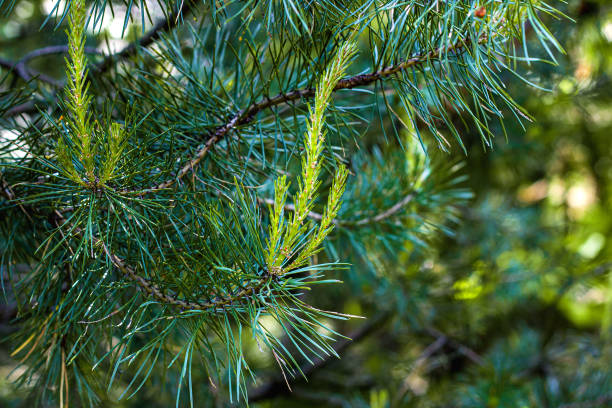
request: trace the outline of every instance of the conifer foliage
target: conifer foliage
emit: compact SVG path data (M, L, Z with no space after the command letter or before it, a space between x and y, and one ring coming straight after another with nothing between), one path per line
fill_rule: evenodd
M117 2L128 10L124 22L152 26L120 52L101 57L87 47L110 12L110 2L75 0L57 3L49 23L66 29L67 45L52 52L65 54L65 76L59 80L29 69L24 63L4 64L0 81L0 180L0 267L3 299L17 308L12 356L23 365L18 385L31 388L34 400L42 404L98 406L132 397L144 387L161 387L175 394L176 404L199 405L209 384L231 402L248 403L248 390L256 379L247 348L253 346L272 359L287 382L305 374L303 364L338 354L337 341L347 334L335 329L337 321L359 317L313 305L308 293L361 276L372 276L372 286L393 282L393 264L410 252L425 248L435 235L448 234L470 192L461 187L460 169L435 152L461 144L461 122L477 128L484 146L492 145L491 123L530 118L507 92L503 80L509 72L529 86L520 65L536 61L522 45L528 25L552 60L559 46L540 19L560 14L541 0L330 1L272 0L159 2L164 19L151 25L148 2ZM0 0L3 13L10 14L18 1ZM206 386L191 376L204 371ZM369 131L379 135L375 143L363 136ZM392 149L379 148L387 142L398 146Z

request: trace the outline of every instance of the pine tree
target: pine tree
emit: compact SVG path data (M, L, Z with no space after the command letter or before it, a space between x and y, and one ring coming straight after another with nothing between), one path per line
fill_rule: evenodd
M96 57L87 46L109 13L107 2L75 0L54 5L57 28L66 28L67 45L43 48L16 63L0 60L3 70L0 86L1 141L0 261L3 298L16 309L13 355L24 367L16 384L29 388L38 404L101 406L131 397L151 386L173 394L178 404L201 406L213 394L225 401L243 403L262 397L267 390L252 385L259 374L252 367L252 348L271 358L287 385L330 356L338 357L350 334L338 329L343 320L367 317L363 331L401 312L412 293L401 289L389 297L388 287L401 280L400 266L410 264L435 236L451 233L460 207L471 197L462 184L461 170L443 151L464 147L460 134L469 126L476 128L486 149L493 146L493 124L531 119L506 90L508 76L533 86L521 73L525 65L540 62L525 46L528 27L552 62L561 48L540 18L562 17L554 8L539 0L306 2L300 1L159 2L165 18L116 54ZM317 304L309 293L336 293L326 286L359 287L359 300L369 299L367 313L325 310L329 299ZM52 54L65 55L65 75L59 80L27 67L29 59ZM128 2L124 28L139 13L142 27L150 25L149 4ZM11 14L16 2L0 1L4 11Z

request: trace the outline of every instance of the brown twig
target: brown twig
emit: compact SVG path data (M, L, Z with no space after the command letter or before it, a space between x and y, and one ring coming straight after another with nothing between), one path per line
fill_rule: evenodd
M30 60L41 57L50 55L67 53L69 49L67 45L56 45L54 46L49 46L34 50L28 53L16 62L14 62L0 58L0 66L12 71L20 78L24 81L29 81L34 77L35 77L57 88L60 88L64 86L63 82L55 79L41 72L35 70L27 66L27 64ZM85 52L91 54L100 54L100 51L95 48L89 47L85 47Z
M19 61L19 63L26 63L33 59L38 58L45 56L57 54L63 54L68 53L69 49L68 45L56 45L52 46L49 46L37 49L30 52L23 56ZM85 47L84 49L85 53L90 54L95 54L100 55L101 53L98 49L91 47Z
M55 87L61 86L60 82L52 78L45 74L35 70L28 67L21 61L15 62L0 58L0 66L8 70L13 72L16 76L26 82L36 78L51 85Z
M425 332L431 336L437 339L441 338L445 338L447 344L454 348L460 353L477 365L484 365L484 359L480 355L470 348L461 343L460 342L449 337L445 334L438 330L432 327L425 328Z
M443 348L448 342L448 338L445 336L438 337L430 344L424 349L411 365L410 374L416 371L431 357ZM408 380L410 377L406 375L406 379L402 384L397 393L393 399L394 403L390 406L394 406L398 405L398 403L410 389L410 384Z
M332 223L338 226L361 226L376 223L384 220L394 215L400 211L414 199L414 193L409 193L398 202L391 207L375 216L363 218L356 220L344 220L336 218L332 220ZM323 219L323 215L313 211L311 211L306 215L313 220L319 221ZM267 198L258 198L259 202L270 205L274 205L274 200ZM284 206L285 211L295 211L295 205L290 203Z
M92 244L102 247L111 263L124 275L136 283L142 291L150 295L162 303L180 307L185 309L200 310L212 310L229 305L247 296L255 295L269 280L269 275L266 275L259 279L256 284L247 288L243 288L230 295L222 296L217 296L205 302L199 301L188 301L181 299L174 295L167 293L157 285L149 280L141 276L132 268L126 265L125 261L116 255L110 252L104 242L98 238L91 236ZM69 224L61 212L55 209L54 213L56 217L58 228L66 227L74 233L81 236L85 233L79 228ZM8 201L16 203L25 212L26 205L17 200L11 188L6 183L2 182L0 190L0 195L4 196ZM35 213L36 209L30 208Z
M249 123L254 120L256 115L263 110L285 103L314 96L315 92L314 88L306 88L277 95L271 98L266 97L233 115L226 123L218 127L210 133L204 146L180 169L175 178L166 181L153 188L142 191L147 193L169 188L186 175L193 172L211 149L231 131L238 127ZM404 70L437 58L450 52L457 51L465 48L470 43L469 39L454 44L433 50L427 53L415 56L399 63L371 73L357 75L340 80L335 87L334 91L354 88L371 84L396 74ZM477 40L479 44L486 41L487 37L483 36Z
M253 295L268 282L268 275L258 280L257 284L240 290L228 296L218 296L206 302L200 301L189 301L178 298L176 295L167 293L155 283L141 276L133 269L125 263L123 259L110 252L102 240L92 236L92 244L101 246L112 264L124 275L136 283L142 291L150 295L162 303L192 310L214 310L218 308L232 304L234 302L247 296ZM55 212L62 225L58 226L59 228L67 226L78 235L83 235L84 233L80 228L70 225L60 212L56 210Z

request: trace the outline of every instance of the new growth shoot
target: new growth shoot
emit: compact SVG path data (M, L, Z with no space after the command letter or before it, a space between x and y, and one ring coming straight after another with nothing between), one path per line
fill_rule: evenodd
M68 38L69 58L65 58L67 79L64 99L67 110L66 118L68 139L71 143L67 145L62 137L59 138L57 148L58 161L69 178L77 183L89 188L97 188L103 185L113 177L113 172L119 162L125 137L123 126L113 122L106 131L107 146L99 174L96 174L96 155L100 152L95 138L96 132L100 133L99 125L96 120L91 120L94 113L92 106L92 96L88 93L89 89L87 62L85 55L85 30L87 22L85 5L84 0L74 0L71 5L69 15L69 28L67 32ZM84 177L79 174L81 166L84 172ZM76 166L75 159L80 165Z
M332 62L327 68L316 87L314 106L309 106L309 119L304 140L304 155L301 162L301 173L298 179L298 189L294 202L295 208L291 217L285 217L284 212L289 186L286 176L279 177L275 182L275 196L271 216L266 262L270 273L279 275L304 265L310 257L318 252L321 243L334 227L333 221L339 210L348 172L345 166L340 165L334 178L322 219L315 232L303 243L301 239L308 229L306 218L312 208L320 182L318 178L321 170L321 159L325 138L324 120L326 108L336 85L343 76L350 61L356 51L354 42L346 42L341 46Z

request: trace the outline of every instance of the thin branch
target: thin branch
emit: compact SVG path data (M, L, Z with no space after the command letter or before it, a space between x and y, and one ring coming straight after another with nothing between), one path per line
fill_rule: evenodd
M248 296L255 295L267 282L267 276L263 278L259 279L258 283L247 288L241 289L235 293L225 297L216 297L207 302L195 301L187 301L165 292L159 286L147 279L137 274L135 270L125 264L123 260L117 256L109 252L105 245L98 239L94 237L94 243L102 244L105 251L112 264L126 276L139 285L142 291L150 295L162 303L191 310L202 310L213 311L217 309L231 304Z
M332 223L338 226L361 226L380 222L394 215L400 211L415 198L415 193L409 193L398 202L386 210L372 217L363 218L356 220L344 220L336 218L332 220ZM313 220L319 221L323 219L323 215L313 211L311 211L306 215ZM274 200L267 198L258 198L258 201L270 205L274 205ZM295 208L294 204L289 203L284 206L284 210L294 212Z
M425 332L429 335L437 339L442 337L446 339L446 343L457 350L458 352L462 354L474 363L481 366L484 364L484 359L480 355L470 348L459 342L451 338L445 334L438 330L432 327L425 328Z
M448 343L448 338L445 336L440 336L435 339L432 343L427 346L415 360L411 365L409 373L410 374L414 372L420 368L427 360L439 351ZM410 378L408 374L405 380L394 397L394 403L390 406L397 406L399 402L410 389L410 384L407 380Z
M405 206L413 200L415 194L410 193L401 200L391 207L385 211L373 217L362 219L353 223L356 225L364 225L366 224L377 223L385 219L390 217L398 212Z
M448 337L443 335L436 338L430 345L425 348L412 365L412 371L419 367L428 359L433 355L445 345L446 345L448 341Z
M0 67L6 68L9 71L14 73L14 74L25 82L28 82L34 78L36 78L51 85L55 87L61 86L60 82L52 78L45 74L30 68L25 65L22 61L14 62L6 59L0 58Z
M92 245L101 246L114 267L115 267L124 275L136 283L142 291L150 295L162 303L180 307L185 309L214 311L215 309L229 305L247 296L255 295L268 281L269 275L260 278L256 284L247 288L243 288L232 294L227 296L218 296L206 302L196 301L187 301L179 298L172 294L165 293L159 286L147 279L139 275L134 269L127 265L124 260L109 251L107 247L103 241L96 237L92 236ZM0 195L4 196L9 202L15 202L24 212L29 217L25 209L26 205L17 200L13 191L0 177ZM58 228L67 227L80 236L85 234L80 228L70 225L61 212L55 209L54 213L56 217ZM36 212L36 208L29 208L31 211Z
M0 58L0 67L2 67L10 71L12 71L18 76L25 81L24 77L22 75L24 74L16 69L17 63L3 58Z
M36 105L33 101L29 101L15 106L7 110L4 116L8 117L12 117L17 116L22 114L31 113L36 111Z
M218 127L210 133L207 141L201 149L179 171L175 178L166 181L153 188L141 192L147 193L169 188L186 175L194 171L208 152L231 131L240 126L252 122L257 114L262 110L285 103L314 96L315 92L314 88L306 88L277 95L271 98L266 97L235 114L227 123ZM371 73L357 75L340 80L333 91L354 88L371 84L410 68L437 58L450 52L459 51L466 48L471 40L467 39L455 44L433 50L422 55L418 55L399 63ZM487 36L483 35L478 40L479 45L487 40Z
M167 293L155 283L141 276L132 268L125 263L123 259L110 252L104 242L97 237L91 236L92 244L101 246L112 264L124 275L136 283L142 291L150 295L162 303L192 310L202 310L213 311L218 308L229 305L238 300L254 294L268 282L268 275L259 279L257 284L240 290L228 296L218 296L206 302L196 301L188 301L181 299L174 295ZM65 226L72 227L59 211L54 212L62 223L61 227ZM70 228L79 235L85 234L79 227Z
M68 46L64 45L57 45L40 48L30 52L23 56L19 61L15 62L0 58L0 66L5 68L12 72L24 81L27 82L35 78L47 83L54 87L59 88L63 87L63 82L55 79L43 73L29 67L27 64L30 60L41 57L56 54L68 53ZM95 48L90 47L86 47L84 52L91 54L100 54L100 51ZM12 112L21 113L17 109Z
M10 202L15 200L15 195L13 190L9 184L5 181L2 173L0 171L0 193ZM17 202L17 204L24 214L29 220L33 222L33 221L30 215L26 210L26 209L22 203Z
M45 56L59 54L63 54L68 53L69 49L68 45L56 45L54 46L49 46L34 50L30 52L25 55L20 59L19 63L26 63L33 59ZM85 53L89 54L93 54L102 55L101 51L96 48L90 47L85 47L84 49Z
M449 346L465 356L473 362L479 365L483 365L484 361L477 353L468 347L453 339L436 329L431 327L426 327L422 330L427 334L435 339L432 343L428 345L414 361L411 366L410 373L414 372L422 366L427 360L440 351L445 346ZM408 382L404 381L394 398L394 404L391 406L396 406L402 399L410 387Z

